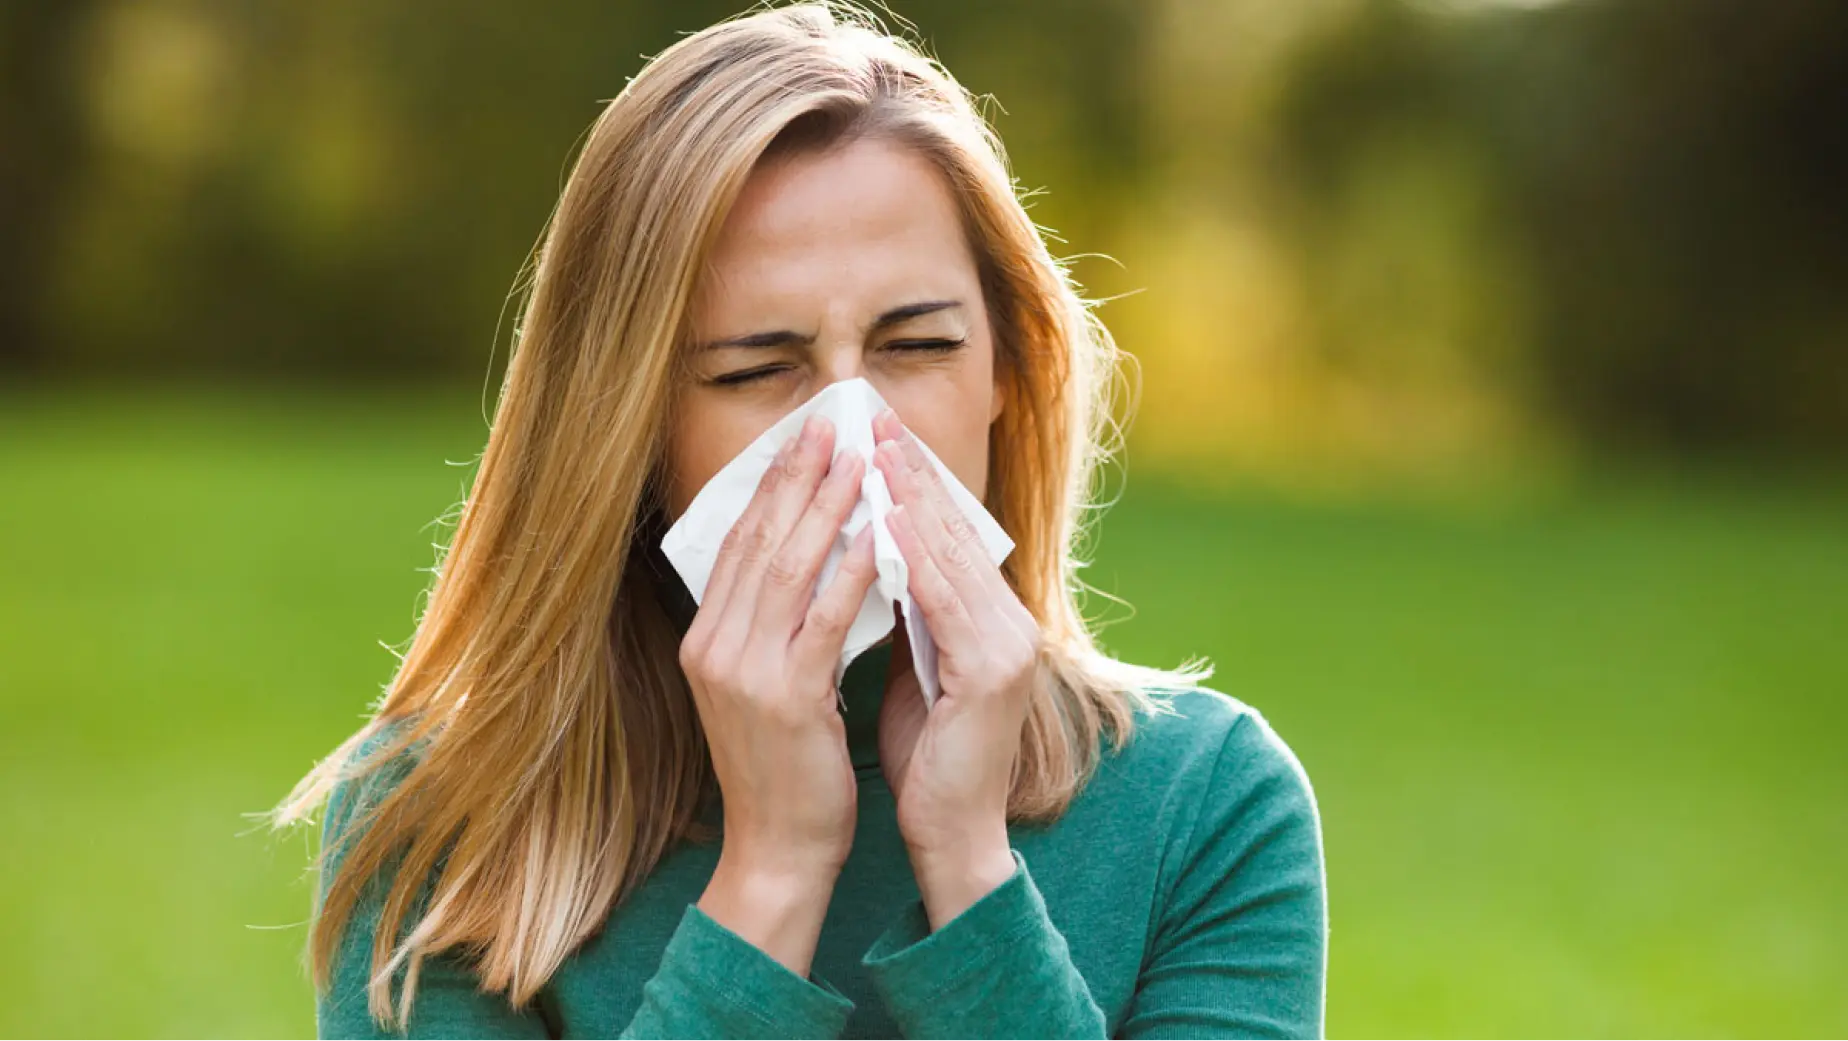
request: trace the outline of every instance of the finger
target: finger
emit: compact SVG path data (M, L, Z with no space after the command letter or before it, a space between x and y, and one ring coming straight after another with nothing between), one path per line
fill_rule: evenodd
M757 521L767 485L788 479L793 467L792 458L801 443L803 430L798 430L780 446L759 482L753 497L720 544L701 604L725 600L734 579L744 533Z
M957 558L942 541L931 542L929 526L919 521L925 538L940 566L958 559L968 562L968 572L988 595L970 600L972 593L965 593L965 599L977 605L991 605L995 611L991 618L1000 618L1022 635L1033 639L1040 629L1000 566L993 560L978 528L951 492L950 479L930 461L920 439L902 423L896 412L888 408L883 415L889 438L901 446L915 490L922 491L922 500L932 506L950 545L960 546L964 556ZM954 569L945 572L955 581Z
M842 528L859 501L864 462L859 453L850 451L839 454L809 507L765 567L754 624L767 630L774 623L785 638L792 636L801 625L823 565Z
M900 454L892 461L903 464L906 473L912 477L912 489L939 514L945 518L961 513L937 469L931 465L921 446L921 442L902 422L894 411L889 408L875 419L876 434L875 441L879 444L892 441ZM969 535L979 538L970 526Z
M881 468L897 500L909 503L913 524L932 557L958 592L983 633L1009 631L1031 642L1037 642L1040 626L991 556L976 527L952 495L945 478L926 455L921 442L890 407L874 419L876 442L889 454Z
M798 517L807 509L832 457L833 426L824 417L812 416L806 423L783 473L773 476L779 468L769 467L747 511L749 522L743 517L727 540L736 538L734 572L714 635L723 644L741 648L751 637L759 590L771 557L779 550Z
M943 576L976 615L989 616L991 605L1001 598L1005 584L974 528L953 502L939 502L926 483L937 476L926 459L920 469L905 457L900 440L881 441L876 453L889 487L894 487L894 499L904 506L918 539Z
M914 601L923 612L927 626L941 648L952 653L971 653L980 643L979 627L968 603L951 583L920 540L908 506L899 505L887 517L887 524L906 562L908 571L908 589Z
M906 491L916 502L928 506L930 512L943 526L953 541L966 547L972 555L987 557L987 552L978 530L954 497L944 476L931 461L921 441L902 422L894 411L888 408L875 421L876 428L882 428L883 433L876 433L876 442L894 442L899 454L891 462L902 464L901 480L908 480ZM929 532L922 512L916 518L920 531Z
M808 607L802 625L791 644L791 659L809 674L822 669L830 670L839 658L847 635L877 574L874 559L872 530L869 524L856 535L835 573L822 593Z

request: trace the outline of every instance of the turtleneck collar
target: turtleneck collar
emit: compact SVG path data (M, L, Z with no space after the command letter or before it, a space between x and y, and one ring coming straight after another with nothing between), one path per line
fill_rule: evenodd
M851 761L856 770L877 768L879 764L879 714L888 681L888 672L895 645L893 637L888 635L885 639L864 651L850 663L841 680L840 689L844 705L844 718Z

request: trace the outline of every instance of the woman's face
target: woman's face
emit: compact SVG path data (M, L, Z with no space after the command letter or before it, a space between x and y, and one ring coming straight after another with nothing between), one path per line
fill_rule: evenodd
M708 480L774 423L834 382L860 377L869 380L905 423L979 499L986 493L989 428L1002 410L992 335L976 269L949 186L929 161L902 146L865 138L832 150L777 159L754 170L726 222L696 292L692 313L694 379L674 415L669 460L669 519L677 519Z

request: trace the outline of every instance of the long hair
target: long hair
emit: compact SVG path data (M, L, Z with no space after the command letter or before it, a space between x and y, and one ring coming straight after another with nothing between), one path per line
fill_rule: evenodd
M858 8L835 1L759 9L680 40L650 61L602 111L584 142L541 242L489 437L413 638L371 719L301 780L273 815L278 826L309 819L339 785L371 776L415 745L409 769L322 851L324 885L308 949L317 986L327 987L332 959L374 876L387 873L372 950L369 1004L376 1019L407 1021L422 958L454 948L470 953L482 987L523 1006L678 841L698 834L699 805L715 784L653 549L664 528L661 473L687 346L689 302L709 250L746 178L765 155L874 137L910 147L933 162L951 188L975 256L995 336L1004 407L992 432L987 505L1017 544L1003 572L1041 627L1046 645L1015 771L1009 819L1046 822L1062 813L1102 755L1102 741L1127 742L1138 707L1161 708L1154 693L1210 676L1203 666L1166 671L1117 662L1099 650L1081 614L1077 557L1098 464L1121 443L1110 413L1119 351L1021 206L1002 146L966 91L934 61Z

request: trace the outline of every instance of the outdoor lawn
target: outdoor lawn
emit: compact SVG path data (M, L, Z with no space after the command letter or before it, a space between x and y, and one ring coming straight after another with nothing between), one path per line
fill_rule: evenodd
M1189 493L1133 458L1125 498L1106 514L1089 582L1135 606L1091 598L1111 650L1147 664L1211 658L1215 687L1263 710L1308 767L1323 811L1332 913L1330 1035L1827 1035L1848 1032L1848 578L1848 489L1794 476L1602 472L1575 493L1311 502L1255 493ZM462 497L486 428L478 397L323 391L294 396L149 391L0 393L0 770L2 1035L309 1035L313 1002L301 962L312 836L270 834L256 817L359 721L410 634L444 513Z

